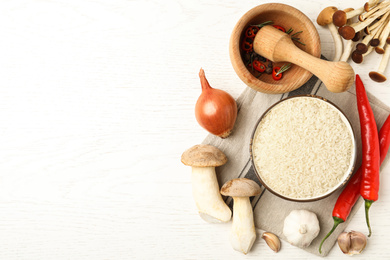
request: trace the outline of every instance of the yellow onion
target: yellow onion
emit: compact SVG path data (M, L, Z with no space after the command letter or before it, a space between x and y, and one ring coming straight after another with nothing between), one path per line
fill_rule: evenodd
M222 90L212 88L207 80L203 69L201 69L199 73L202 89L202 93L198 99L195 108L195 115L198 122L202 127L212 134L213 134L222 138L225 138L229 136L234 126L236 120L237 114L237 106L235 101L231 95L226 92Z

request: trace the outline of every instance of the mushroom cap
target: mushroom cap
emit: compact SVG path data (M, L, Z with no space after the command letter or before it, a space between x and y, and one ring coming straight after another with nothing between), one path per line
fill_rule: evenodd
M222 151L217 148L213 146L204 144L199 144L201 145L196 145L188 149L182 154L181 158L181 162L186 165L190 166L201 167L215 167L223 165L227 162L227 157Z
M261 193L261 189L259 185L254 181L246 178L236 178L238 179L233 179L224 184L221 188L221 194L225 196L240 197L249 197L258 195Z
M332 21L333 14L338 10L337 7L332 6L328 6L330 7L327 7L321 11L317 18L317 22L320 26L324 26L331 23Z
M339 10L334 13L332 18L334 25L340 27L346 24L347 22L347 18L346 14L343 10Z
M357 32L356 32L354 37L352 39L353 42L358 42L361 38L361 32L359 31Z
M376 48L375 46L375 51L379 54L384 54L385 51L382 47L378 46Z
M356 50L352 52L351 57L354 62L358 64L362 63L363 61L363 57L361 53L360 53Z
M382 74L375 71L371 71L369 74L370 77L373 81L378 82L383 82L387 80L387 78Z
M380 44L380 40L378 38L374 38L370 40L370 45L374 47L376 47Z
M356 33L354 28L350 26L343 26L338 29L339 34L345 39L348 40L350 40L354 38Z
M360 44L359 42L356 46L356 52L362 54L366 53L368 50L368 46L365 44L360 42Z

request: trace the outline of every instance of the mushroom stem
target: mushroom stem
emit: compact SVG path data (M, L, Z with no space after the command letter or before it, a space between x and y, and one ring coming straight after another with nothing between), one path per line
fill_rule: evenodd
M369 1L365 3L364 8L367 13L372 7L377 5L379 1L380 0L369 0Z
M379 54L383 54L384 52L384 47L386 43L387 38L389 37L390 29L390 21L388 18L387 21L383 28L383 29L379 37L379 45L375 47L375 51Z
M376 12L371 16L364 21L362 22L358 22L348 26L344 26L339 28L339 32L341 36L345 39L352 39L355 35L356 32L360 31L372 23L379 17L390 10L390 6L387 6L387 7Z
M347 62L351 54L354 44L355 43L351 40L348 40L345 42L344 49L343 53L340 59L340 61L342 61Z
M365 11L364 8L365 7L361 7L359 8L346 13L346 18L347 20L352 18L358 15L359 15Z
M329 29L334 41L335 49L335 53L333 59L333 61L339 61L342 51L342 41L340 36L335 26L332 21L333 14L337 11L337 8L333 6L329 6L329 7L324 8L319 14L317 18L317 23L321 26L328 26L328 30Z
M256 239L256 232L254 222L252 206L250 202L249 197L233 197L234 202L233 207L233 220L230 240L231 240L232 247L236 250L246 254L249 252L253 244Z
M379 30L375 30L379 27L379 28L383 27L383 25L387 20L389 16L390 12L387 12L381 17L379 21L375 22L372 24L366 27L364 31L365 31L366 34L371 35L371 34L375 35L375 33Z
M339 61L342 54L343 49L343 45L342 40L335 25L333 23L329 23L331 24L328 24L328 28L330 31L334 41L335 47L335 53L333 59L333 61Z
M374 47L378 46L380 43L380 42L379 38L382 33L383 30L386 24L386 22L383 22L378 28L370 41L370 45Z
M379 67L377 71L371 71L369 74L370 78L374 81L379 82L383 82L387 80L387 79L383 74L387 66L389 59L390 55L389 44L386 44L384 56L383 54Z
M196 167L192 166L192 180L193 196L199 212L199 215L206 221L212 223L228 222L231 217L231 211L230 209L223 200L221 195L219 192L219 186L216 175L214 167Z
M382 8L383 8L387 7L390 3L389 1L384 1L382 2L367 12L363 14L362 13L359 17L359 20L363 22L364 21L371 16L376 12Z
M374 47L370 46L369 45L367 52L363 54L362 55L364 60L364 57L371 53L373 51Z
M378 35L378 34L383 27L384 23L387 19L390 13L390 12L388 13L387 13L376 23L379 23L379 27L378 25L375 29L369 29L370 31L370 33L366 35L364 39L359 43L356 46L356 50L359 54L363 54L367 52L368 48L370 45L371 40Z

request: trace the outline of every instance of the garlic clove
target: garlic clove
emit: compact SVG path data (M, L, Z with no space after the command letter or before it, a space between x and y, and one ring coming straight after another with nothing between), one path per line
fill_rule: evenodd
M343 253L346 254L348 253L351 246L351 242L349 234L346 232L342 232L338 237L337 241L340 248Z
M278 237L274 234L270 232L264 232L262 235L262 237L270 248L275 252L277 253L280 249L281 245L281 243Z
M360 232L353 231L349 232L344 232L339 235L338 240L338 244L341 250L344 254L353 255L360 254L366 246L367 240L366 236L362 233Z
M354 231L352 231L351 234L351 240L352 244L350 252L352 254L359 254L363 251L366 246L367 242L367 240L366 236L362 233Z

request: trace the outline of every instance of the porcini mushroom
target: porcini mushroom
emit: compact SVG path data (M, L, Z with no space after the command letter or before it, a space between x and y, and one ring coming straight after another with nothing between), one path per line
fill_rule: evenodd
M370 78L374 81L379 82L383 82L387 80L386 76L383 75L389 60L390 54L389 44L386 44L384 56L383 54L379 67L377 71L371 71L369 74Z
M223 200L219 190L219 186L215 171L215 167L223 165L227 162L227 157L223 152L214 146L201 144L202 145L195 145L184 152L181 157L182 163L189 166L192 166L192 193L200 215L204 220L211 223L228 222L231 218L231 211L230 209Z
M327 26L333 38L335 47L335 55L334 53L333 61L339 61L342 51L342 41L340 36L338 33L337 29L333 23L332 20L333 15L338 9L333 6L329 6L331 7L327 7L321 11L317 18L317 21L318 25L323 26Z
M241 252L247 254L250 250L256 238L256 232L254 222L252 205L248 197L259 195L261 191L260 186L255 182L249 179L243 178L239 178L237 179L233 179L223 185L221 189L221 194L227 196L233 197L233 220L231 234L230 239L233 249Z
M363 30L364 28L372 23L378 18L388 11L386 8L377 11L371 16L364 21L362 22L358 22L353 24L340 27L338 31L341 36L345 39L347 40L351 39L355 36L356 32Z

